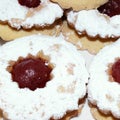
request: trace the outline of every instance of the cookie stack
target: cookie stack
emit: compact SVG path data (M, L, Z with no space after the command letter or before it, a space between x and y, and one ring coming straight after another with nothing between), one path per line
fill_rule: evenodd
M67 0L5 0L0 2L0 36L2 40L7 42L0 47L0 118L6 120L69 120L80 115L86 99L88 100L92 115L97 120L113 120L120 119L120 91L119 93L120 85L120 57L119 53L120 47L120 0L96 0L92 1L88 0L84 1L80 0L71 1ZM86 67L86 62L80 51L87 50L90 54L94 54L95 56L88 70Z

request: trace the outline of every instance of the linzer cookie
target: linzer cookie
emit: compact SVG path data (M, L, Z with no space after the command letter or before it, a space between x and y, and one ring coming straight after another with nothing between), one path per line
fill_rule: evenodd
M120 71L120 52L119 54L120 48L120 39L117 40L117 41L112 44L105 47L95 56L90 66L89 72L90 74L90 78L88 86L88 98L90 102L98 108L102 113L107 114L111 114L116 118L120 119Z
M50 0L52 1L59 4L63 9L67 9L72 8L74 10L78 10L76 11L86 9L91 9L96 8L102 5L108 1L109 0L93 0L91 3L91 0Z
M18 29L22 28L29 29L33 27L42 27L47 26L53 24L55 20L62 17L63 13L63 11L59 5L51 2L48 0L4 0L0 1L0 21L2 22L6 22L12 27Z
M107 39L95 38L91 38L85 35L79 36L81 35L78 35L76 31L75 31L68 25L66 21L64 21L61 28L62 28L61 31L63 35L64 35L66 40L77 46L78 49L83 50L87 50L91 53L94 54L98 53L100 49L101 49L105 46L109 44L110 44L116 40L117 39L109 39L111 38Z
M62 118L66 118L67 115L70 116L69 119L72 117L77 116L80 111L81 106L83 103L79 102L85 97L86 93L86 84L88 80L89 75L86 69L84 58L82 56L75 46L68 42L66 42L62 36L57 37L53 37L40 35L34 35L26 37L20 38L9 42L0 47L0 76L2 76L0 80L0 109L2 113L3 118L11 120L16 120L20 119L29 120L33 119L36 120L50 120L48 119L55 120L62 120Z
M96 9L87 10L83 10L78 12L70 11L68 14L67 19L69 23L70 24L74 27L79 34L83 34L87 33L89 37L94 37L98 36L102 38L118 38L120 35L120 0L109 0L108 2L101 6Z

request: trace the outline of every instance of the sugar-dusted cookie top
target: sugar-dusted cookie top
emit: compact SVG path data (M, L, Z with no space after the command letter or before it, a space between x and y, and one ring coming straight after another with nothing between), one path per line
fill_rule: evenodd
M63 9L67 9L71 8L76 11L86 9L91 9L96 8L103 4L107 2L109 0L91 0L93 1L89 0L50 0L52 1L59 4Z
M63 11L59 5L51 2L48 0L40 0L40 2L35 6L30 5L26 3L23 3L27 1L25 0L21 3L22 0L1 0L0 3L0 21L4 22L8 22L9 25L17 29L20 29L22 27L26 29L28 29L35 26L38 27L43 27L47 25L53 24L55 20L62 17L63 13ZM34 1L36 0L33 0L30 2ZM28 1L30 0L27 0Z
M84 10L77 12L72 11L68 13L67 19L69 23L70 24L74 27L79 34L83 34L87 33L88 35L89 36L94 37L98 36L102 38L118 38L120 35L120 0L108 0L110 1L96 9L92 10L94 9L88 10Z
M31 36L25 37L11 41L7 43L0 47L0 74L1 78L0 81L0 108L3 113L3 115L6 119L15 120L19 119L24 120L49 120L50 118L57 119L57 120L63 117L67 112L77 110L79 109L79 100L84 98L86 94L86 85L89 76L86 68L84 59L80 53L76 48L76 47L68 42L66 42L62 36L57 37L53 37L40 35L33 35Z
M97 106L97 108L105 114L107 114L111 113L115 118L119 118L120 120L120 52L119 54L120 48L120 39L117 40L117 41L112 44L105 47L101 50L100 51L94 58L90 66L89 72L90 74L90 78L88 86L88 98L91 103Z

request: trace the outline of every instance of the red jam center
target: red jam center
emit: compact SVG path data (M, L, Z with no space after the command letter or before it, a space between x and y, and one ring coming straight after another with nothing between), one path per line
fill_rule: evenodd
M108 2L98 8L98 11L101 13L106 14L111 17L117 15L119 15L120 13L120 0L109 0Z
M112 77L115 79L113 80L119 83L120 83L120 82L120 59L116 61L112 66Z
M51 75L50 77L50 74L52 70L52 69L45 60L38 58L32 59L34 58L25 58L14 65L13 68L11 72L13 81L17 82L20 88L24 88L26 87L30 89L31 90L35 90L37 88L44 88L46 84L50 79Z
M25 6L30 8L34 8L39 6L40 4L40 0L18 0L19 4L23 6Z

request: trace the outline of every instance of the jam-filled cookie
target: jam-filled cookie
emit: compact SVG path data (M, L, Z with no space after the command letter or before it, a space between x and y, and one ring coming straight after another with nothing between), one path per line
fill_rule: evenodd
M70 24L74 27L79 34L83 34L87 33L89 36L94 37L98 36L102 38L118 38L120 35L120 0L109 0L108 2L101 6L96 9L87 10L83 10L78 12L70 11L68 14L67 19Z
M91 65L90 66L89 72L90 74L90 78L88 86L88 97L89 101L97 107L102 113L107 114L111 114L116 118L120 119L120 52L119 54L120 48L120 39L117 40L117 41L112 44L105 47L95 56L93 60Z
M79 51L77 50L75 46L68 42L66 42L62 36L57 37L53 37L40 35L33 35L26 37L20 38L9 42L0 47L0 77L1 75L0 82L0 109L2 112L3 118L13 120L21 119L26 120L46 120L50 119L52 120L57 119L61 119L65 116L71 112L76 113L71 116L76 116L79 111L80 104L80 100L82 100L86 94L86 85L89 76L85 66L85 62Z
M62 17L63 13L63 11L59 5L51 2L48 0L1 0L0 3L0 21L2 22L6 22L11 26L14 28L19 29L22 27L22 28L29 29L35 26L36 27L42 27L47 26L53 24L55 20Z
M68 25L66 21L64 21L62 25L62 27L61 31L63 35L64 35L66 40L77 46L77 48L83 50L87 50L91 53L94 54L98 53L100 49L101 49L105 46L109 44L110 44L116 40L117 39L109 39L111 38L107 39L97 38L92 38L88 36L84 35L81 36Z
M88 0L50 0L52 1L59 4L63 9L67 9L71 8L76 11L86 9L91 9L99 7L101 5L102 5L108 1L109 0L92 0L94 1Z

